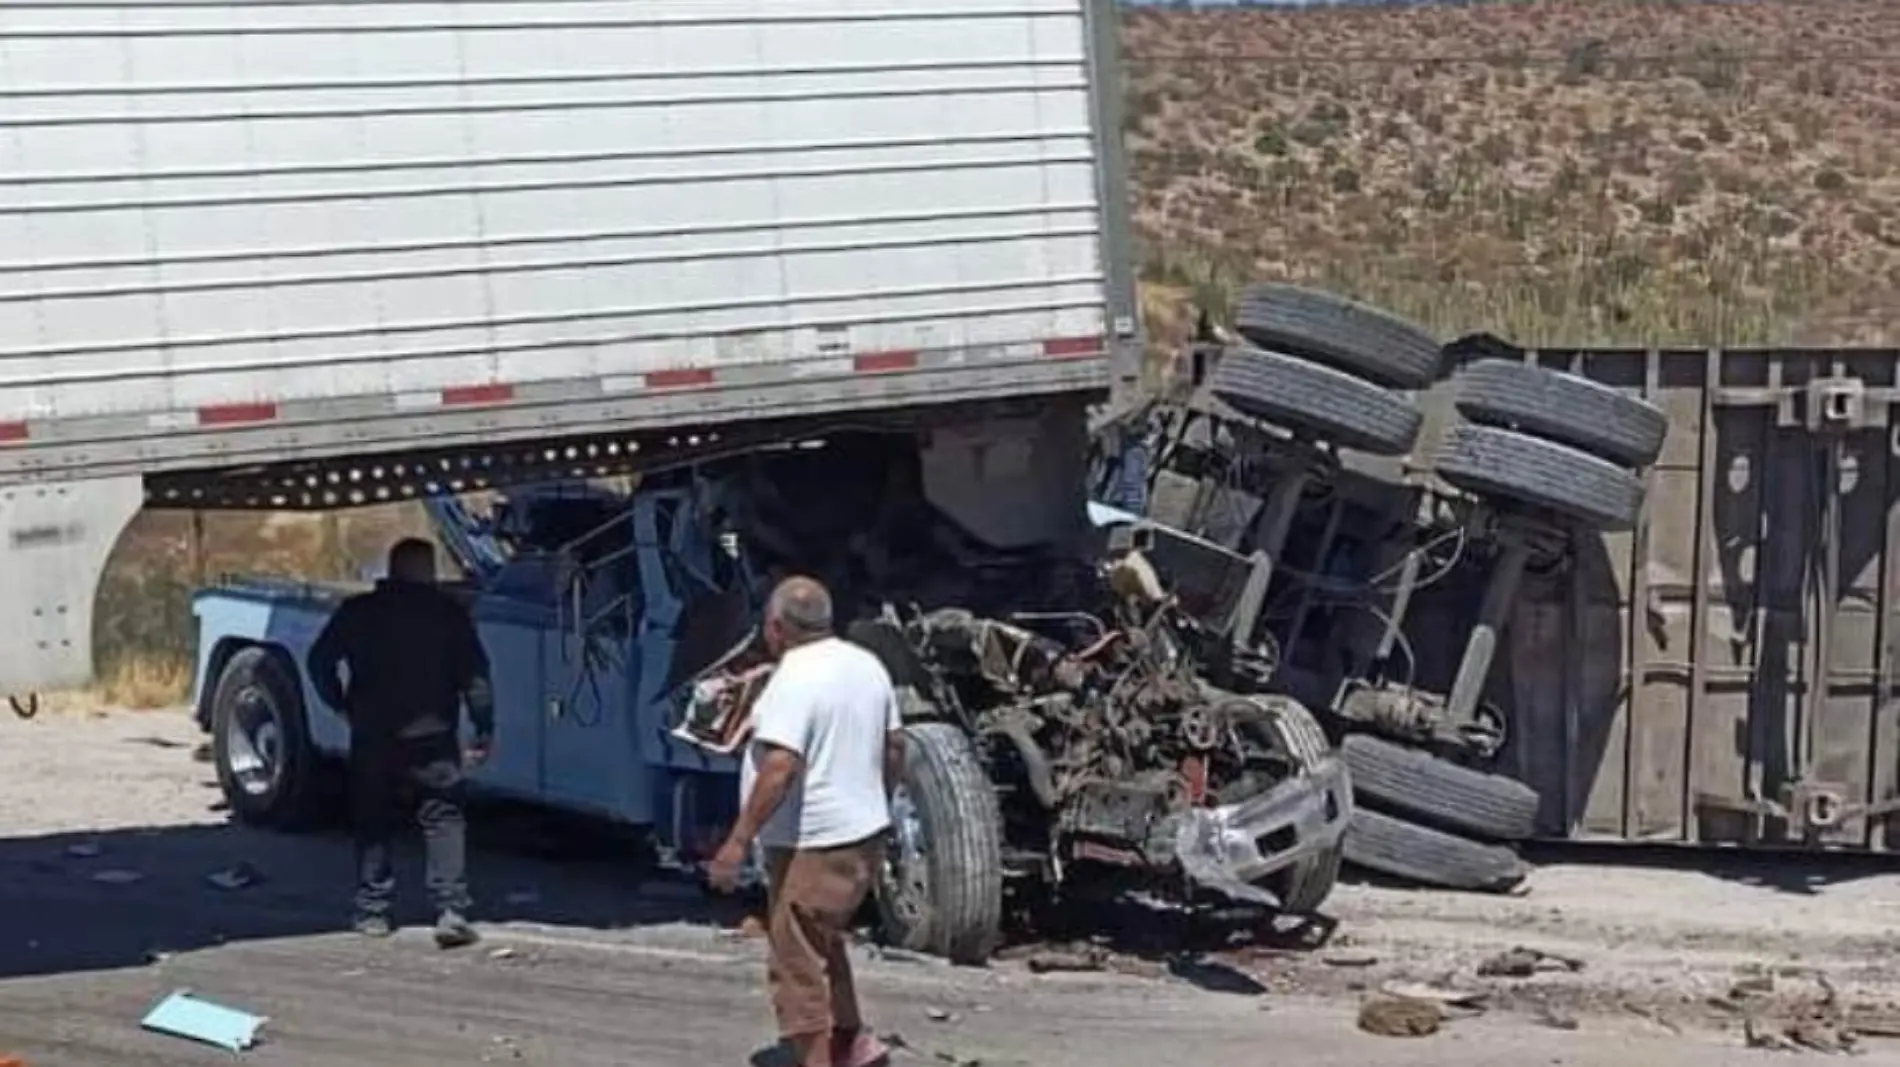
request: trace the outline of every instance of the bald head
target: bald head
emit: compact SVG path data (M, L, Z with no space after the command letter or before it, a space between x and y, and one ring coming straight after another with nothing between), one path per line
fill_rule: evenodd
M833 625L831 596L823 585L810 577L794 576L781 581L770 594L765 609L765 625L768 642L778 651L830 635Z

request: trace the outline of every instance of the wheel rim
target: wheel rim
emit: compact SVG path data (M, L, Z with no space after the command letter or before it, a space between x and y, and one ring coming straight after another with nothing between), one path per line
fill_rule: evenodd
M226 723L225 736L228 765L231 776L242 792L251 797L266 795L275 789L282 775L284 730L279 714L271 701L257 688L248 688L240 694Z
M924 841L924 832L921 814L905 786L900 784L893 791L890 803L892 823L890 838L881 871L882 895L893 917L904 926L915 927L926 916L929 884L929 857Z

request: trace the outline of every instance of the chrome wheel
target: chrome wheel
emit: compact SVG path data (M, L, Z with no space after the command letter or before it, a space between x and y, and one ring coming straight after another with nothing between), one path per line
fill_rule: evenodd
M930 870L921 815L906 786L899 784L893 791L890 803L892 827L880 875L881 895L893 916L908 927L918 925L927 918L930 887Z
M263 690L252 686L240 694L233 713L226 718L226 748L230 774L242 790L250 796L263 796L276 790L282 777L284 762L284 729L277 709Z

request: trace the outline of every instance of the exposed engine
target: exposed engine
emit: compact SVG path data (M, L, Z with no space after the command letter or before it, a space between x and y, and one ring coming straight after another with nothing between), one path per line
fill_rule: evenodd
M906 619L887 611L882 640L862 625L855 634L891 658L890 630L898 630L915 662L897 672L946 717L960 720L978 740L1002 794L1006 836L1018 862L1037 862L1058 878L1063 865L1079 861L1134 867L1164 867L1174 862L1181 815L1190 809L1234 804L1298 773L1299 765L1272 727L1270 710L1246 698L1214 688L1204 678L1206 658L1219 637L1196 623L1165 593L1139 553L1107 565L1104 586L1108 605L1099 613L1018 614L1007 619L984 618L960 609L929 610Z

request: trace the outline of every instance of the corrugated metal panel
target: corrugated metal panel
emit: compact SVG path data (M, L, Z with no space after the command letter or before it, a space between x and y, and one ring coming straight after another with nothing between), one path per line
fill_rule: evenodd
M1103 230L1092 122L1090 32L1082 0L832 0L817 6L750 0L471 0L465 3L163 0L71 3L7 3L0 32L0 425L149 411L231 410L337 396L408 395L586 379L593 382L875 353L992 348L1106 334Z
M1900 702L1894 700L1900 584L1900 440L1890 419L1900 351L1544 352L1540 361L1644 392L1668 411L1673 423L1664 454L1653 473L1644 524L1636 533L1589 540L1564 581L1528 586L1510 625L1506 688L1517 718L1505 765L1545 794L1543 830L1550 835L1649 841L1791 843L1789 820L1771 810L1786 801L1834 821L1814 828L1809 844L1892 849L1900 838L1864 807L1893 798L1900 787ZM1859 406L1851 384L1831 400L1827 379L1858 380Z

